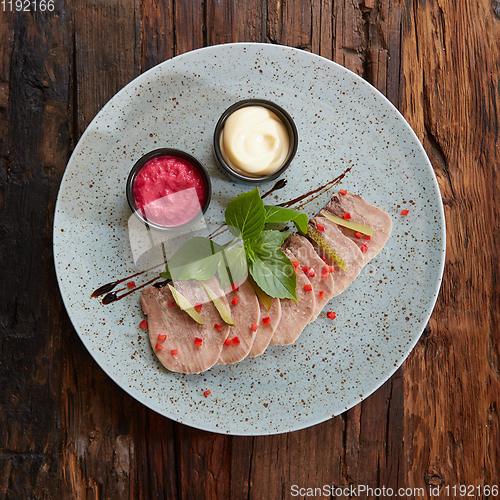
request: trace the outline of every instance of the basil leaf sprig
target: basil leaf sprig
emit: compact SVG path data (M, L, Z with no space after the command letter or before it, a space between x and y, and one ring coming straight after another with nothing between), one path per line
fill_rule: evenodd
M264 206L265 212L265 223L282 223L292 221L296 226L300 233L304 235L307 233L308 219L307 214L293 209L277 206Z
M226 223L232 233L236 235L241 234L244 244L249 271L256 284L266 293L272 297L296 299L296 275L295 270L289 258L279 250L289 233L273 230L264 230L265 224L270 223L282 223L291 221L295 223L299 231L304 234L307 230L308 218L306 214L288 208L269 206L265 206L260 196L257 188L249 192L241 194L230 202L226 210Z
M278 250L290 233L270 230L265 230L256 238L244 246L247 253L248 267L251 275L259 287L266 293L272 297L296 299L296 276L295 269L291 263L290 259L282 252Z
M228 228L236 238L229 245L222 246L205 237L194 237L179 248L170 259L162 276L175 281L191 279L208 280L217 274L223 288L244 279L248 271L257 285L270 297L296 299L296 273L291 261L280 249L289 232L265 229L266 224L293 222L301 234L307 233L308 218L306 214L289 208L264 205L257 188L234 198L226 207L225 220Z
M232 200L228 205L225 212L225 220L229 229L235 236L239 236L245 241L250 241L256 237L262 232L265 222L265 213L264 204L256 187L255 189L247 193L243 193Z

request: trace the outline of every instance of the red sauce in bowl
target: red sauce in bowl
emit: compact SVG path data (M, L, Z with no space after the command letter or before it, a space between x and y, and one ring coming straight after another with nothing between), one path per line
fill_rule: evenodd
M186 160L175 156L161 156L150 160L140 169L134 181L133 192L135 203L142 216L153 223L166 227L175 227L185 224L201 213L207 195L204 179L196 167Z

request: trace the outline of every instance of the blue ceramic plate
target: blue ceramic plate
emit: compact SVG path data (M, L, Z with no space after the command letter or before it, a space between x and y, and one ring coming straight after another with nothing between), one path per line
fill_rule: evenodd
M130 83L109 101L85 131L68 164L58 195L54 226L54 255L60 289L69 316L84 345L104 371L124 390L150 408L174 420L208 431L241 435L275 434L309 427L351 408L383 384L400 366L418 340L434 307L441 281L445 254L445 220L437 181L422 146L404 118L383 95L355 74L328 60L300 50L276 45L243 43L215 46L187 53L156 66ZM157 361L145 333L137 326L143 318L139 292L107 306L89 296L98 286L135 273L134 256L138 250L129 242L129 211L124 188L130 168L145 152L162 147L181 148L201 160L211 174L214 196L205 217L210 228L218 225L231 198L253 188L230 182L214 164L211 135L221 113L235 101L252 97L272 100L288 111L296 122L300 140L297 156L284 175L289 184L272 198L273 203L289 200L322 184L353 166L339 187L362 195L367 201L384 209L393 219L393 232L386 246L344 293L332 299L328 307L338 315L334 321L327 318L325 309L292 346L268 348L262 356L228 366L217 366L199 376L168 373ZM326 194L304 208L311 216L329 200ZM154 272L136 278L137 285L155 276ZM259 186L263 194L275 181ZM404 207L410 210L406 217L399 214ZM210 398L202 396L210 388Z

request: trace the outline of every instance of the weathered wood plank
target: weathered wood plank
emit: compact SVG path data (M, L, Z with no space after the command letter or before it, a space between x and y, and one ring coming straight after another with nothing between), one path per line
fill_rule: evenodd
M450 485L469 484L473 485L494 484L500 476L498 457L500 446L498 404L500 393L499 347L500 343L498 277L499 250L489 237L499 231L499 205L493 201L500 188L498 172L500 149L498 122L500 103L496 76L492 81L493 67L498 72L500 25L489 1L455 3L448 0L425 2L424 8L410 2L405 18L403 67L406 84L402 110L424 145L432 161L443 196L448 232L446 267L440 296L428 329L406 363L405 374L405 434L408 438L407 481L409 486Z
M311 4L312 6L312 23L311 51L328 59L333 60L333 8L334 8L332 0L313 0Z
M61 453L59 474L60 484L59 490L60 498L120 498L124 491L129 491L135 441L131 433L130 422L135 420L138 404L111 381L92 359L78 339L74 331L63 341L63 357L62 386L63 402L61 418ZM99 109L119 90L137 75L141 62L139 54L140 36L138 32L139 8L138 2L105 2L95 0L91 2L72 2L70 15L73 27L73 43L69 45L73 50L70 60L73 83L73 134L76 142Z
M146 71L157 64L174 56L176 52L174 33L175 14L173 0L162 2L154 2L142 0L140 6L140 17L141 23L140 38L141 42L140 53L140 73ZM191 2L180 2L180 9L185 9L185 5L191 6ZM190 19L184 12L182 18Z
M363 58L362 54L365 41L363 15L358 5L348 0L334 1L332 5L333 30L332 35L332 59L336 62L350 69L359 75L363 75Z
M141 35L137 32L139 15L138 1L117 0L113 2L93 0L89 2L72 2L71 6L74 29L74 64L73 68L76 87L76 109L77 128L74 132L78 139L95 115L115 93L137 76L140 64L138 53Z
M312 0L306 0L299 2L293 2L277 0L269 0L267 3L267 37L270 42L299 48L310 51L312 46Z
M62 305L58 295L51 250L52 222L56 192L67 160L70 145L68 91L70 77L67 64L70 26L64 10L58 7L54 12L23 13L3 12L0 30L0 258L2 264L2 284L0 294L0 498L50 498L57 489L59 432L61 333L63 326L61 320Z
M174 30L175 48L175 55L177 55L203 47L206 43L206 29L205 8L206 2L203 0L195 0L188 2L175 2L174 16L175 16Z
M312 0L308 2L249 1L193 2L118 1L69 4L52 14L3 14L0 34L0 250L5 286L0 289L0 498L289 498L292 485L306 486L366 484L372 487L418 487L443 484L494 484L500 476L500 401L499 254L490 237L498 232L499 208L492 200L500 188L498 172L500 149L498 134L499 96L497 86L500 24L489 0L405 2L405 9L397 2ZM400 108L426 147L442 191L448 226L447 266L442 291L434 314L422 338L401 371L364 402L342 415L315 427L287 435L250 438L221 436L192 429L155 414L126 395L97 367L76 336L58 298L44 292L56 287L51 255L51 227L56 191L73 143L103 104L134 76L173 55L209 44L244 40L277 42L310 50L333 59L368 79Z

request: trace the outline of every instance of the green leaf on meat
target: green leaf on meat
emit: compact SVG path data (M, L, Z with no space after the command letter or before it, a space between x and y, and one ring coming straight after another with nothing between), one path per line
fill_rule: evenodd
M294 223L301 234L307 234L308 216L304 213L293 209L277 206L264 206L265 212L265 223L284 223L290 221Z
M283 298L288 298L293 300L297 300L296 293L296 278L295 269L291 263L290 259L282 252L278 250L272 254L263 258L257 253L253 252L249 256L249 271L254 280L263 291L272 297Z
M259 235L264 227L265 217L264 205L257 188L247 193L243 193L232 200L228 205L225 212L225 220L230 231L236 236L241 236L242 239L249 241Z
M218 275L221 287L223 289L232 283L236 283L245 279L248 272L247 260L245 250L243 246L237 246L223 251L224 258L219 262L218 271Z
M175 281L180 281L189 279L206 280L212 278L217 271L220 262L223 258L222 253L223 247L207 238L201 237L193 237L180 247L169 260L165 271L162 276Z

